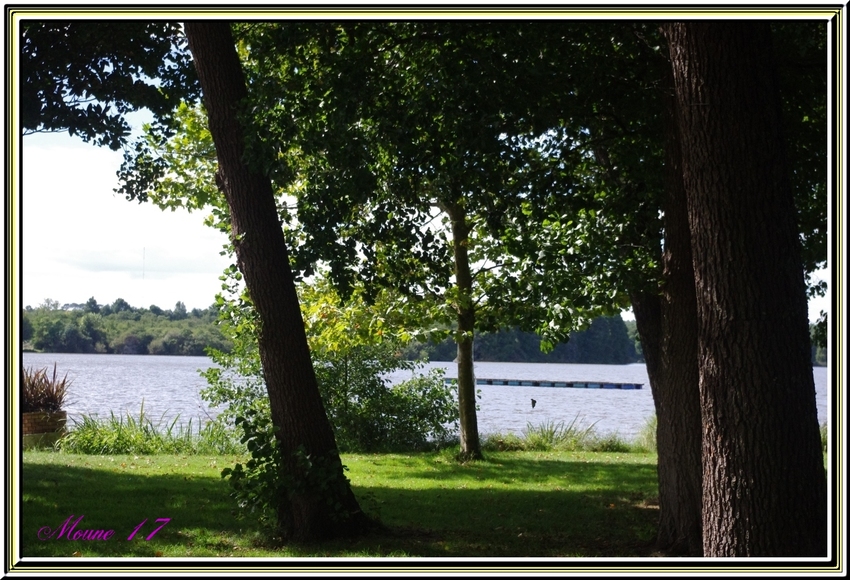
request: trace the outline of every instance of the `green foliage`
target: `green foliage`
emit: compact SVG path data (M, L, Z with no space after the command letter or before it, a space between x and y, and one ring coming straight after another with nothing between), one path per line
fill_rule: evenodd
M20 98L22 127L25 133L63 131L116 150L126 143L131 128L124 116L129 112L147 107L154 115L161 127L167 128L170 114L182 99L196 99L200 94L180 23L159 21L113 20L86 21L82 20L27 19L21 22Z
M48 367L38 370L27 368L22 369L22 393L21 406L22 412L52 412L61 411L66 401L69 387L71 383L67 377L67 373L60 379L57 374L57 366L55 362L52 375L48 375Z
M454 438L458 414L453 387L446 385L440 370L392 386L387 377L390 373L406 371L412 374L422 365L401 357L402 337L411 335L399 327L385 304L367 305L359 293L344 305L325 279L312 284L300 286L303 316L320 393L340 450L348 451L409 450L441 445ZM210 352L217 365L204 372L209 385L200 394L209 404L225 407L219 418L231 424L239 418L269 413L265 386L256 343L256 319L246 295L241 294L231 301L221 300L220 309L223 329L232 339L234 347L230 353ZM236 275L232 270L225 277Z
M32 339L34 330L31 319L26 310L21 311L20 328L20 337L23 342L26 342Z
M642 360L635 351L633 340L629 336L627 328L620 315L611 317L600 317L593 320L588 328L570 333L568 341L560 343L547 353L542 351L540 335L516 329L504 329L497 332L481 333L475 338L474 355L476 361L565 363L574 364L628 364ZM431 342L411 344L404 349L405 356L412 358L425 358L435 361L452 361L456 356L456 346L453 340L447 339L439 343Z
M343 508L341 500L348 491L350 482L338 469L340 459L335 453L325 457L317 457L307 454L303 446L299 446L294 455L294 468L290 470L285 469L279 445L274 434L276 430L266 409L251 408L235 420L236 425L242 432L241 442L246 446L251 457L245 464L237 462L233 468L222 469L221 477L229 480L232 490L232 495L238 502L241 518L247 513L255 514L260 522L267 526L278 524L277 509L283 497L290 499L296 496L319 496L330 504L332 517L344 519L350 516Z
M203 425L199 421L197 430L193 432L192 420L185 426L177 426L178 416L171 423L163 425L161 420L155 424L146 414L142 403L138 419L128 414L126 418L110 414L110 419L102 420L84 414L80 420L72 419L73 425L69 433L56 443L60 450L71 453L99 455L134 454L140 455L159 454L229 454L242 453L244 449L235 438L233 434L218 423L211 421Z
M148 309L136 308L119 298L112 304L99 307L92 297L84 306L75 305L73 309L61 309L49 303L25 312L31 328L30 344L34 349L46 352L140 354L179 355L204 356L208 347L225 351L230 349L229 341L223 336L216 323L216 313L215 309L198 310L190 316L182 302L177 303L174 310L164 310L154 305Z
M453 387L445 385L442 369L434 370L429 374L393 386L384 378L387 373L403 370L415 370L415 366L398 358L398 348L390 342L353 347L316 361L315 367L320 390L331 423L334 428L337 444L342 451L377 451L422 449L451 440L454 433L452 425L457 419L457 409Z
M263 524L271 526L276 520L277 506L286 493L286 479L283 472L280 450L274 434L275 430L267 409L250 408L235 419L236 427L242 430L241 442L246 445L251 458L244 464L237 462L233 468L222 469L221 477L228 479L233 491L232 495L237 501L240 508L240 518L246 512L255 513Z
M582 426L578 416L567 425L562 421L557 423L548 422L535 426L529 423L523 432L527 444L530 450L545 451L556 449L575 450L585 443L594 432L594 425Z
M390 386L385 374L402 370L413 371L418 366L399 357L401 330L391 325L392 315L377 306L368 307L358 295L344 306L325 280L320 279L312 285L301 286L302 309L320 392L340 449L364 451L395 449L420 449L446 443L453 437L458 413L452 389L444 383L442 374L438 372ZM219 296L219 310L224 332L232 339L234 347L230 353L212 351L211 356L218 365L203 372L209 384L200 394L209 404L224 407L217 420L238 429L252 457L249 461L224 470L240 506L256 514L267 523L275 522L275 510L282 494L301 493L305 490L322 490L322 497L335 505L348 482L338 480L334 457L309 457L302 452L293 458L296 473L285 473L270 414L270 408L257 347L257 319L247 294L238 290L238 272L231 268L222 277L225 289L236 294L230 301Z
M483 446L486 450L495 451L578 451L601 452L645 452L640 446L625 441L615 434L599 434L595 429L595 424L583 425L581 420L577 415L570 423L549 421L538 425L527 424L521 435L511 433L490 435L485 438Z

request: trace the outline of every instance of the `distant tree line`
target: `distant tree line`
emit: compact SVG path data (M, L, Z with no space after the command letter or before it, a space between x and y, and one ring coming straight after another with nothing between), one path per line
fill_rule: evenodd
M475 361L509 362L595 364L625 364L643 362L633 327L631 331L620 315L596 318L586 330L571 333L569 342L557 344L551 352L545 353L540 348L541 339L538 335L513 328L489 333L481 333L475 340L473 352ZM416 344L409 347L404 354L409 358L426 358L432 361L453 361L457 352L456 343L450 338L439 343Z
M481 333L476 339L474 347L475 361L492 362L565 363L576 364L628 364L645 362L635 322L631 320L624 321L620 315L608 317L599 317L585 330L572 333L568 342L558 344L551 352L545 353L540 348L541 338L536 334L515 329L506 329L493 333ZM434 361L453 361L456 356L456 343L450 338L438 343L416 343L408 346L403 353L408 360L423 359ZM826 347L814 339L817 325L812 325L813 344L812 349L812 365L826 366Z
M228 352L232 345L222 334L216 323L218 313L213 307L188 311L183 303L178 301L173 309L166 310L152 304L149 308L135 308L120 297L111 304L101 305L93 297L83 304L67 304L60 307L58 302L49 299L35 309L28 305L22 313L21 332L25 349L44 352L174 355L204 356L208 347Z

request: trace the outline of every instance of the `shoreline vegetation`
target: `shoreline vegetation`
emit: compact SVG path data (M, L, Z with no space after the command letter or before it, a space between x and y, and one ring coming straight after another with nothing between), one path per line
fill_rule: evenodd
M30 353L83 353L194 356L206 356L209 348L229 353L233 344L221 331L218 324L218 311L214 305L202 310L195 308L188 312L183 302L177 302L173 309L165 310L155 305L145 308L133 307L120 298L111 304L101 305L92 297L86 303L61 305L49 299L35 308L28 306L23 310L21 319L22 351ZM540 337L533 333L510 328L495 332L478 334L474 346L474 361L481 362L558 363L575 364L628 364L644 362L635 322L616 316L596 318L587 329L571 333L569 342L557 344L551 352L545 353L540 350ZM452 362L456 356L456 345L450 337L440 342L413 342L402 349L401 356L408 360L427 360L435 362ZM812 365L826 366L825 348L812 346Z

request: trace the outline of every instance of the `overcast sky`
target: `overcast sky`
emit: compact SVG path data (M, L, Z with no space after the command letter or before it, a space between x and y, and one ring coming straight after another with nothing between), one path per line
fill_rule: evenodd
M210 307L222 285L218 278L230 260L218 254L227 240L223 234L202 224L207 212L163 211L150 203L139 204L113 192L117 185L116 173L123 160L122 153L89 144L63 133L29 135L23 138L22 201L22 304L36 307L48 298L63 304L84 302L92 296L101 304L108 304L121 297L134 307L158 306L169 310L180 300L190 309Z
M22 305L36 307L47 299L56 300L59 304L82 303L94 296L99 304L109 304L121 297L134 307L158 306L169 310L180 300L190 309L210 307L221 286L219 277L230 260L219 254L227 240L223 234L202 224L207 212L163 211L151 204L132 202L113 192L117 185L116 173L123 160L122 153L84 143L78 138L62 133L29 135L23 138L22 207ZM810 304L810 319L815 321L821 309L826 309L826 299L820 299ZM632 313L624 313L624 318L633 319Z

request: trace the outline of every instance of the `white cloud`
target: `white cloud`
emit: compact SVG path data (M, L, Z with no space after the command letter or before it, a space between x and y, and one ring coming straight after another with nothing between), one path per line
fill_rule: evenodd
M29 135L23 139L22 189L22 304L35 306L48 297L62 303L83 302L93 295L102 305L123 297L133 306L146 307L152 304L167 308L182 300L190 309L210 306L220 288L218 277L230 260L218 254L227 240L223 234L203 225L204 213L181 211L163 211L152 205L129 201L113 192L118 183L116 173L123 160L122 153L86 144L66 135Z

